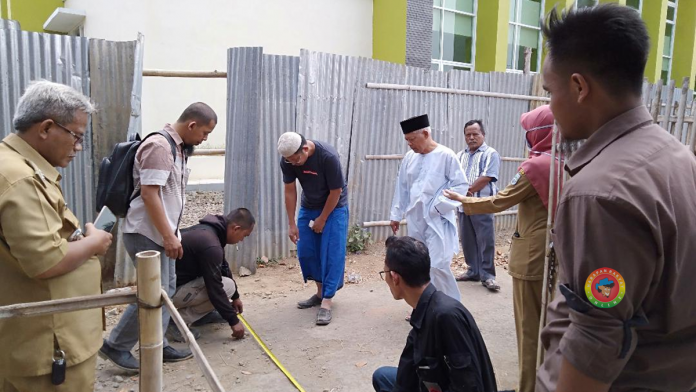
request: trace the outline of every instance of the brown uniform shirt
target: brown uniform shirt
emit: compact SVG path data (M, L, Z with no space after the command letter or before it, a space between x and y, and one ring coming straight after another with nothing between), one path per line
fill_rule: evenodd
M510 250L509 274L515 278L525 280L542 280L545 255L546 229L548 212L537 192L521 169L509 185L495 196L479 198L473 197L467 197L463 203L464 212L468 215L495 213L504 211L519 204L518 211L516 233L512 238Z
M59 182L62 176L36 151L19 137L11 133L0 145L0 306L100 294L101 265L96 257L91 258L72 272L49 279L39 279L35 278L60 262L68 251L67 239L79 226L78 220L65 203ZM23 377L44 375L51 372L53 352L55 342L65 353L68 366L76 365L95 355L101 345L102 321L100 308L80 311L42 316L5 319L0 319L0 377Z
M545 360L538 373L536 391L555 391L562 357L585 375L612 385L611 391L688 391L696 386L696 189L696 160L692 152L653 122L647 109L642 106L618 116L600 128L567 162L566 169L572 177L566 184L559 205L553 236L561 271L559 292L549 307L548 324L542 334L542 342L546 350ZM612 269L622 276L615 279L625 291L611 303L612 307L600 308L588 300L586 289L595 290L595 284L587 284L588 278L597 269Z

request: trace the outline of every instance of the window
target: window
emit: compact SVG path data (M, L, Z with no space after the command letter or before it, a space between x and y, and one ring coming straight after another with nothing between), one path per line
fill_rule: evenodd
M575 9L583 8L585 7L589 7L597 5L597 0L577 0L574 4Z
M636 9L640 14L642 11L642 0L627 0L626 2L626 6Z
M477 0L434 0L433 11L432 50L432 59L431 70L447 71L451 69L473 70L474 65L475 47L476 13Z
M669 0L668 3L664 42L662 60L662 67L661 78L665 84L669 83L671 76L672 61L674 46L674 40L678 0Z
M544 0L510 0L510 19L508 39L507 70L512 71L520 71L524 70L525 58L525 48L531 48L530 72L539 72L541 60L541 36L540 27L543 16Z

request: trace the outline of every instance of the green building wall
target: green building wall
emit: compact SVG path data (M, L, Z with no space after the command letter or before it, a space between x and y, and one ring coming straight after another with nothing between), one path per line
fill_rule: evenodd
M406 32L407 0L373 0L373 58L379 60L387 61L401 64L405 64L406 58Z
M27 31L44 32L43 25L57 7L63 7L64 3L62 0L0 0L0 6L2 9L2 18L15 20L19 22L22 29Z

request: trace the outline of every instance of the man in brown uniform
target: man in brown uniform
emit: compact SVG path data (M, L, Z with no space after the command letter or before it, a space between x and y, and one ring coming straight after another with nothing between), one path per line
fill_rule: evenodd
M565 141L587 140L565 163L570 176L558 206L553 239L560 266L559 291L549 307L548 324L541 333L546 358L539 370L536 391L690 391L696 386L696 304L696 286L693 281L696 274L696 159L691 151L653 122L641 99L643 75L649 49L648 33L639 15L630 8L607 4L566 13L562 18L553 10L543 30L547 42L548 56L543 68L544 88L551 93L551 108ZM611 295L606 299L599 291L612 282Z
M91 223L85 224L85 236L78 240L70 238L79 226L79 222L65 203L60 185L61 176L55 167L66 168L81 148L89 117L94 109L88 98L67 86L44 81L32 83L19 101L13 122L16 133L6 137L0 145L0 252L0 306L100 294L101 265L95 255L105 253L111 243L111 234L95 229ZM100 308L53 315L0 320L0 390L7 392L61 391L84 392L93 390L97 352L101 345L102 317ZM65 358L65 381L58 386L51 382L52 372L60 373L61 369L52 370L54 361Z
M447 197L461 202L465 214L469 215L498 213L518 205L517 225L510 249L509 273L513 278L513 297L520 373L518 392L533 392L535 388L536 372L536 365L541 307L549 196L549 182L551 161L550 152L552 145L553 116L547 104L522 115L521 124L526 133L525 137L530 151L529 159L520 165L519 171L506 188L493 196L480 198L463 196L451 191L444 191Z

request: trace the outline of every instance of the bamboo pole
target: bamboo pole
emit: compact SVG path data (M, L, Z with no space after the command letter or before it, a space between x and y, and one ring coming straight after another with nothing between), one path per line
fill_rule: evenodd
M224 156L226 151L225 149L198 149L193 151L193 156Z
M402 160L404 155L398 154L391 154L389 155L366 155L364 160ZM528 158L508 157L501 157L501 161L519 162L523 162Z
M524 95L489 92L476 91L433 87L406 85L393 84L371 83L367 83L366 88L376 89L399 90L414 91L463 95L467 95L484 97L499 98L533 101L539 101L550 102L550 98L545 97Z
M555 195L555 182L556 176L555 172L556 166L555 161L557 153L557 139L558 129L555 125L552 132L552 145L550 169L549 188L548 215L546 229L546 253L544 265L544 272L541 303L541 314L539 322L539 331L538 342L540 342L541 333L546 323L547 305L549 275L550 257L549 246L551 239L551 231L553 224L553 210ZM543 353L541 344L538 344L537 353L537 370L541 364Z
M132 292L122 292L69 298L56 300L17 304L0 307L0 319L37 316L104 307L125 304L136 303L136 294L133 290Z
M384 221L373 221L363 222L362 226L363 228L378 227L390 226L391 222L391 221L386 220ZM517 211L513 211L504 211L499 213L495 213L494 216L502 216L517 215ZM402 225L406 225L407 224L405 220L402 220L400 224Z
M143 70L143 76L148 77L166 77L189 78L227 78L227 73L215 70L216 71L179 71L157 70Z
M173 304L164 290L161 290L161 297L170 313L172 320L174 321L192 352L207 382L214 392L225 392L225 391L216 375L185 322Z
M163 367L163 343L162 316L161 261L160 251L145 251L136 254L137 264L138 301L139 307L140 372L139 389L144 392L161 392L163 385L162 371Z

